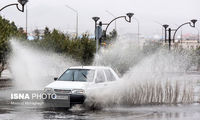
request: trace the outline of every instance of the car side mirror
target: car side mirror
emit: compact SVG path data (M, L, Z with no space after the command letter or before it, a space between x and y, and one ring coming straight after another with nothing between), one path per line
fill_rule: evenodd
M57 76L56 78L55 76L54 81L58 80Z

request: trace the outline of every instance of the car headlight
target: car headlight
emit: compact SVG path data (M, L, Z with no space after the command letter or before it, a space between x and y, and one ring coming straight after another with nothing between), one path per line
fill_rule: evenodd
M44 92L53 92L53 89L51 88L44 88Z
M86 92L82 89L73 89L72 92L72 94L84 94Z

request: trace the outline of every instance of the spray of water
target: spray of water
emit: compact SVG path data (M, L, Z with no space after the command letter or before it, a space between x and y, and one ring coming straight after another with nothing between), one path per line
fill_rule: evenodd
M65 70L69 67L75 65L79 64L78 63L71 59L71 58L57 54L50 52L46 51L42 51L38 49L32 47L32 46L22 42L13 39L9 41L12 49L12 52L9 59L9 67L11 72L14 79L14 86L18 89L26 89L24 90L33 89L43 89L45 85L49 84L53 81L53 77L57 77Z
M191 79L186 79L182 76L187 76L186 71L190 63L189 57L185 54L181 56L182 53L177 54L175 53L170 53L167 51L159 51L148 58L144 58L139 64L132 68L123 76L123 84L124 82L127 87L123 87L123 89L121 101L130 104L149 104L172 103L189 102L193 102L193 86L192 82L195 82Z
M135 65L141 60L144 55L140 47L135 42L128 39L125 39L120 37L107 48L104 48L100 50L98 54L95 55L95 58L93 64L94 65L110 66L111 67L117 72L121 75L125 73L125 72L129 70L129 68L130 68Z
M132 45L130 41L129 41L119 39L108 48L103 48L96 56L93 63L96 65L110 66L122 74L121 80L120 80L113 85L105 88L94 91L88 92L86 101L86 105L89 106L96 107L97 106L118 104L119 105L134 105L153 104L186 103L190 103L194 101L193 92L194 86L192 78L186 77L188 68L191 64L191 56L185 52L176 51L174 52L170 52L164 49L160 49L153 53L148 55L144 54L142 50L136 45ZM63 72L67 67L77 65L79 64L70 58L61 56L51 52L46 52L38 50L26 44L19 42L15 40L11 40L12 52L9 62L10 68L12 73L15 80L15 85L17 88L30 89L38 89L42 88L49 83L53 81L53 76L57 76Z
M119 42L123 40L119 40L110 48L102 49L98 55L96 55L95 64L102 65L111 66L119 71L126 71L122 76L120 81L116 82L114 85L104 89L93 91L88 93L88 98L85 103L90 107L94 108L105 105L105 106L110 105L116 104L121 105L133 105L156 104L169 104L186 103L190 103L194 102L194 86L195 80L188 76L187 72L192 63L192 56L188 53L184 51L175 50L170 52L164 49L159 49L155 52L151 54L145 56L142 52L142 50L128 44L130 42Z

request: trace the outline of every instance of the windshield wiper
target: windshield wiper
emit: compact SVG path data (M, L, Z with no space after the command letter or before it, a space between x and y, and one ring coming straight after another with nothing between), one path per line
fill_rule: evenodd
M87 76L86 75L82 73L82 74L87 80Z

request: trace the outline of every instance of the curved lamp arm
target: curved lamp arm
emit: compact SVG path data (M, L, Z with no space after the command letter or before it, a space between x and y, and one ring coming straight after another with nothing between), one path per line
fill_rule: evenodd
M173 42L175 42L175 36L177 32L181 27L185 25L190 24L191 27L191 23L190 22L186 22L188 23L185 23L179 26L175 31L173 35Z
M107 30L111 23L120 18L124 18L126 21L130 23L131 22L131 18L130 17L128 21L127 16L120 16L115 18L109 23L108 24L105 30L105 35L107 31Z
M178 30L183 26L188 24L192 27L195 27L195 23L198 21L195 19L193 19L189 22L187 22L179 26L175 31L173 37L173 42L175 42L175 36Z
M22 9L20 9L18 5L20 4L15 3L13 4L11 4L7 5L0 9L0 11L1 11L6 8L10 6L12 6L16 5L17 9L22 12L24 12L24 5L22 5Z
M115 18L109 23L108 24L105 30L106 33L107 31L107 30L111 23L120 18L123 18L124 17L127 22L126 16L120 16L116 18Z

